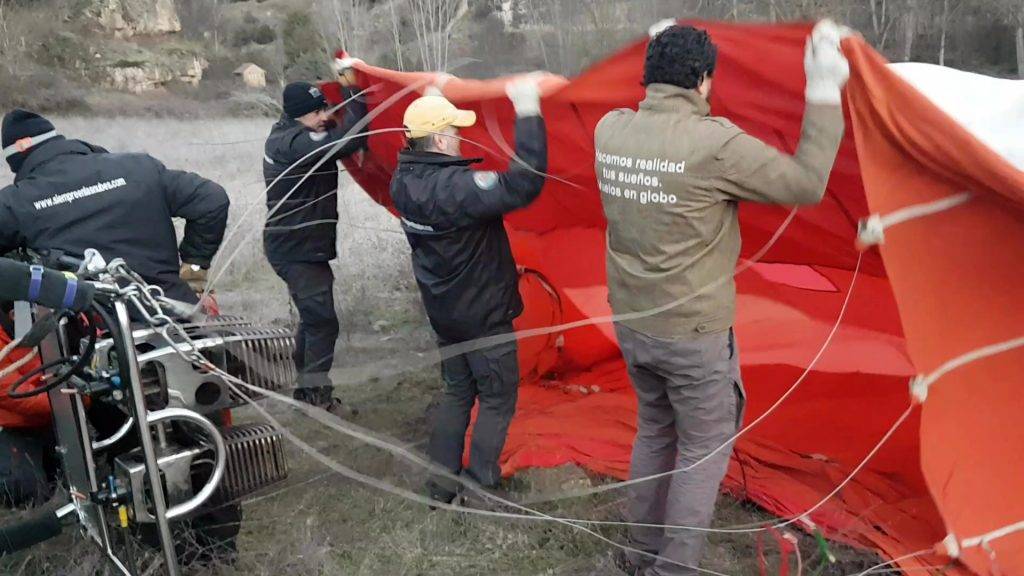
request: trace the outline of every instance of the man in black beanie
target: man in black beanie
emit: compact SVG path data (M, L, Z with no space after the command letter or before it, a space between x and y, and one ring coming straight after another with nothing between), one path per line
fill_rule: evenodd
M334 278L330 263L336 256L336 240L338 172L336 162L360 149L365 143L364 129L353 130L366 115L366 108L354 85L353 59L346 58L335 61L345 103L337 121L328 111L326 99L318 87L306 82L295 82L286 86L283 93L283 115L273 128L266 142L263 168L267 191L268 216L264 232L264 245L267 258L275 271L285 282L300 316L294 360L299 377L294 394L296 399L333 411L341 411L341 404L333 397L333 386L328 374L333 362L334 350L339 331L333 289Z
M162 288L168 297L190 303L199 301L194 290L181 276L195 275L208 267L223 238L230 202L223 187L194 173L167 169L161 162L146 154L111 154L99 147L59 135L50 121L32 112L16 109L4 116L0 133L4 157L15 175L14 184L0 191L0 255L21 247L81 257L86 249L95 248L107 261L120 257L146 281ZM183 218L187 222L183 239L179 245L172 218Z
M193 173L167 169L160 161L146 154L115 154L87 143L59 136L52 123L36 113L16 109L5 115L0 130L4 158L15 175L14 184L0 190L0 256L21 247L55 256L62 254L81 258L89 247L97 250L108 262L120 257L148 283L161 287L169 298L195 304L201 287L186 281L202 277L223 240L230 201L222 186ZM242 513L238 504L216 502L215 507L189 520L193 533L179 553L183 563L229 563L237 556L236 541ZM4 464L16 461L9 456L25 449L22 437L44 439L47 430L6 426L0 432L0 489L6 484L8 474L19 470L3 470ZM183 239L178 243L173 218L183 218L186 222ZM5 390L0 391L0 405L11 402ZM98 427L109 422L101 416L94 422ZM103 403L94 403L92 415ZM43 449L52 453L52 444Z

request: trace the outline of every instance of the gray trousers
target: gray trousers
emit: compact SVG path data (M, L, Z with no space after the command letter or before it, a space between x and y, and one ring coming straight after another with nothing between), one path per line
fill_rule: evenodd
M616 332L638 400L637 433L633 447L630 477L640 478L690 466L729 440L741 423L745 399L739 369L738 352L732 330L677 339L655 338L616 324ZM631 486L627 516L632 523L709 527L720 485L733 449L730 445L693 469ZM656 560L636 554L629 556L634 565L646 568L645 576L690 576L698 573L693 567L699 566L706 541L704 532L690 530L630 527L630 539L633 547L658 555Z
M441 401L434 415L434 424L428 448L430 458L456 475L463 472L462 467L465 438L474 404L479 401L479 408L471 442L469 467L464 473L483 486L492 487L498 485L501 479L499 459L504 446L509 425L514 414L518 395L519 373L516 342L512 341L481 350L471 351L442 361L442 372L445 388ZM457 491L457 484L435 477L428 483L432 496L440 500L451 500Z

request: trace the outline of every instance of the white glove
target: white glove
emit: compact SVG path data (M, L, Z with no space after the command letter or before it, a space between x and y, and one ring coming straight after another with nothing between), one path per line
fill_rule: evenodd
M425 88L421 93L425 96L440 96L444 98L443 89L446 84L455 77L448 73L441 72L436 74L433 84Z
M841 90L849 77L849 63L840 50L840 43L843 36L849 34L830 20L825 19L818 22L805 46L806 102L813 104L841 105Z
M364 64L362 59L347 56L343 58L336 58L334 64L336 73L341 74L353 68L357 64Z
M510 82L506 86L506 93L513 105L517 116L521 118L541 115L540 92L538 79L536 75L531 74L516 79Z
M334 66L339 82L342 86L350 87L356 85L356 78L354 66L357 64L363 64L362 60L348 56L347 53L344 57L335 59Z

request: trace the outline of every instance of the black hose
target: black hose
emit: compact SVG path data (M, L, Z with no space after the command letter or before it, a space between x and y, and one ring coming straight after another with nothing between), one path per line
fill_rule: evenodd
M95 328L91 322L83 322L76 316L70 316L76 319L80 329L84 329L88 335L87 347L80 356L63 357L42 365L22 376L11 386L8 392L8 396L13 399L22 399L45 393L62 385L76 375L83 375L85 369L91 362L94 353L97 336ZM70 368L42 386L33 388L23 392L18 391L35 376L62 365L73 364Z
M8 555L33 546L55 537L61 533L62 527L60 520L54 511L48 510L25 519L5 526L0 526L0 556Z

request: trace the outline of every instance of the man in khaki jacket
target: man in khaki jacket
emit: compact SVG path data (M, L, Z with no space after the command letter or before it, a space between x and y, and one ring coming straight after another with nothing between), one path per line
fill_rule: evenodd
M596 129L596 170L607 223L607 272L611 306L617 318L615 329L639 401L638 428L631 461L631 478L666 474L632 486L629 521L646 524L706 527L710 524L718 491L730 457L731 445L690 469L681 472L731 440L742 420L744 397L734 336L735 286L732 276L740 251L738 201L792 205L820 202L844 131L840 92L849 74L848 64L839 49L840 29L825 20L815 27L806 49L807 103L801 139L795 156L789 156L747 134L727 120L709 115L709 98L717 51L705 31L673 24L651 37L643 75L647 94L637 110L621 109L607 113ZM629 533L633 546L659 557L627 555L629 573L656 576L696 574L706 540L699 531L634 527Z

